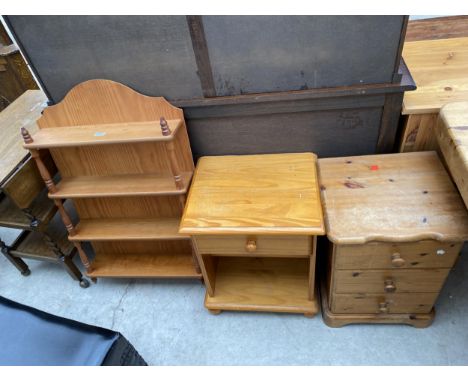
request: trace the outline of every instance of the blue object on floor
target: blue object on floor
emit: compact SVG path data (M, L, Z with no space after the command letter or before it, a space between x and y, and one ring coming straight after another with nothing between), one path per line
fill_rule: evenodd
M85 365L96 366L104 364L128 364L128 358L131 357L131 364L145 365L144 361L120 333L110 330L59 317L7 299L0 296L0 365L24 366L29 365Z

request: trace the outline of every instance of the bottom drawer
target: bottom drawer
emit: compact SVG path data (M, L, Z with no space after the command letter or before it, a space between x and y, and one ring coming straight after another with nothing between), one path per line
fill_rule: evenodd
M402 293L400 294L332 294L330 310L334 313L373 313L399 313L429 313L436 301L438 293Z

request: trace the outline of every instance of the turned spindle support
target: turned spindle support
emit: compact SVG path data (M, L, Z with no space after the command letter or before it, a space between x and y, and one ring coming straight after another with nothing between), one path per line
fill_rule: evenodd
M49 172L42 159L40 155L39 150L35 149L29 149L32 157L35 161L40 174L46 185L50 193L53 193L57 191L56 187ZM28 131L25 127L21 127L21 134L25 143L28 144L33 143L33 140Z
M55 193L57 189L47 168L43 162L38 149L29 149L32 157L35 161L38 168L39 172L47 187L47 188L51 194ZM76 231L70 218L63 205L62 199L54 199L54 203L57 207L62 220L70 236L75 236ZM83 264L87 270L90 270L90 265L89 260L82 248L80 242L73 242L76 249ZM26 128L22 126L21 130L21 134L25 143L28 144L33 143L33 139Z
M77 242L73 242L74 245L77 250L78 253L81 261L85 267L88 273L89 272L92 270L92 269L88 258L81 246L81 243L76 241Z
M178 189L182 189L184 186L176 155L174 142L171 140L166 143L169 156L171 171L173 175L177 190ZM164 117L160 117L160 123L161 129L163 136L167 136L171 134L171 131Z
M69 240L76 234L76 230L68 214L65 209L61 200L59 199L54 199L54 202L57 207L62 220L69 234ZM81 246L80 242L72 240L75 247L76 248L80 258L87 271L90 271L90 263L88 258Z

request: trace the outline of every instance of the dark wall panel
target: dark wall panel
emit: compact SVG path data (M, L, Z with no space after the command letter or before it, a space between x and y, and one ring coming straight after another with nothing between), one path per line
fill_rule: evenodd
M153 95L161 95L169 99L201 97L202 95L194 54L185 16L9 16L8 19L24 48L40 78L54 102L59 102L74 85L89 79L100 78L109 79L126 84L144 94Z
M375 153L377 139L379 131L374 127L380 124L382 113L382 107L370 106L361 108L328 110L285 112L256 115L233 116L202 118L192 118L190 110L186 112L192 151L195 158L207 155L217 155L267 153L302 152L311 151L322 157L370 154Z
M202 16L217 96L265 92L270 92L391 82L395 67L403 21L403 16L232 16Z

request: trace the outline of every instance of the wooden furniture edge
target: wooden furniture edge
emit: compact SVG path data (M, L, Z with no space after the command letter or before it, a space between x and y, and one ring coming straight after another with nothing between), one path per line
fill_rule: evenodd
M431 232L409 235L391 236L393 235L370 235L366 237L337 237L332 230L328 229L327 234L328 239L333 243L337 245L345 245L364 244L372 242L387 242L398 243L419 241L426 240L435 240L441 242L462 242L468 240L468 233L466 236L456 235L446 235L435 232Z
M435 315L435 310L433 307L430 313L420 314L422 313L414 314L336 314L331 312L328 306L328 301L327 290L324 277L321 277L320 288L320 294L322 317L326 325L333 328L339 328L346 325L353 324L406 324L418 328L425 328L429 326L433 323Z

